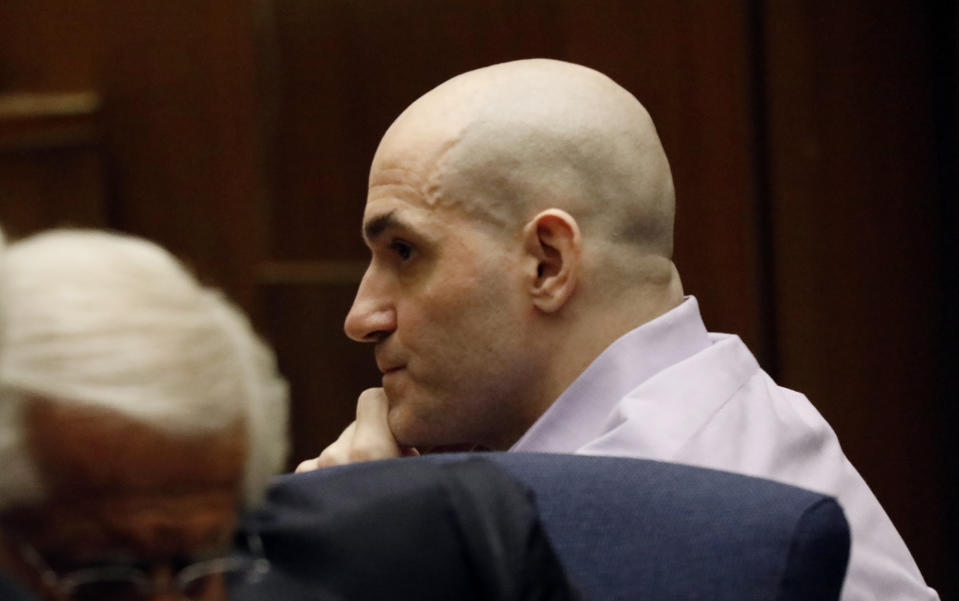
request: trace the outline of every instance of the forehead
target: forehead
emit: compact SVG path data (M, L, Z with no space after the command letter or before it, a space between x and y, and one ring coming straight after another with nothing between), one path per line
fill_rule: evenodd
M379 152L370 173L370 182L363 220L363 233L368 242L376 234L389 230L403 230L424 235L441 236L453 228L459 233L471 232L489 220L488 212L470 191L448 186L448 172L453 167L444 163L444 153L414 152L414 147L402 146L394 153Z
M363 216L363 237L370 243L385 233L401 233L430 237L442 237L446 231L453 227L461 230L466 220L459 207L442 202L439 189L430 191L419 185L419 172L402 169L394 169L380 173L371 183Z
M384 138L371 167L366 207L364 218L370 215L371 210L379 212L388 211L398 208L408 208L430 209L435 207L441 194L441 189L437 182L439 166L436 153L420 144L399 142L389 143L390 138Z
M108 551L125 551L144 557L190 555L228 543L233 528L244 469L245 437L241 423L222 434L195 438L165 434L111 412L86 407L66 406L39 400L32 402L27 412L28 444L49 489L48 501L24 511L21 526L42 547L75 559Z
M239 420L215 434L175 434L162 431L107 409L52 402L41 399L31 399L26 412L28 443L32 456L52 487L68 487L75 490L115 490L147 492L152 491L197 489L237 485L242 478L246 449L245 425Z
M439 236L455 227L457 235L481 231L496 238L514 234L524 221L523 203L515 202L505 178L493 169L479 168L480 177L462 177L461 172L473 165L485 165L483 157L490 156L489 150L475 149L469 139L469 130L456 120L441 119L427 120L401 117L384 136L371 166L367 201L364 213L364 229L366 234L385 230L387 225L394 229L405 229L423 233L432 232Z
M461 143L468 120L464 115L462 105L455 110L450 107L441 109L424 96L397 118L384 135L375 153L370 170L368 204L391 197L403 200L407 203L432 208L443 202L450 202L451 198L444 198L441 182L445 172L456 168L448 162L450 151Z

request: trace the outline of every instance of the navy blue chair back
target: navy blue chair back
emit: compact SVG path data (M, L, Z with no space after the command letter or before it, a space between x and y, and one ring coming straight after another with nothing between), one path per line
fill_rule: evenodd
M623 458L510 453L491 454L487 457L533 490L543 524L561 561L586 598L601 601L678 600L743 601L835 601L839 597L849 555L850 533L844 514L834 498L763 479L669 463Z

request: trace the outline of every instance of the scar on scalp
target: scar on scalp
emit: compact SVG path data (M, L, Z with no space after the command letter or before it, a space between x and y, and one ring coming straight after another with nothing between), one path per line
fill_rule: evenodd
M442 181L444 169L448 168L447 160L449 152L458 145L463 138L465 133L465 129L459 132L459 134L447 140L441 145L437 154L433 162L432 168L425 180L425 184L421 192L424 199L428 206L435 207L443 203L444 199L442 193Z

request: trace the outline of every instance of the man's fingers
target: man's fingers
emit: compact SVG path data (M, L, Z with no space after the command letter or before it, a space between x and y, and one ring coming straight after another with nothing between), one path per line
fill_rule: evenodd
M296 468L294 473L301 473L311 471L318 469L318 457L300 462Z
M325 448L318 457L301 462L296 469L297 473L338 465L419 454L412 448L400 449L388 425L389 402L382 388L372 388L361 393L357 403L356 420L345 429L334 443Z
M356 421L349 424L343 431L334 443L326 448L329 449L339 446L344 446L348 448L352 442L353 437L357 426Z
M381 388L372 388L363 391L360 395L357 403L356 416L357 429L362 430L371 428L375 430L388 429L388 421L389 401L386 396L385 391Z
M356 417L356 426L350 451L350 461L367 461L401 456L401 452L389 428L388 421L389 402L382 388L374 388L363 391L358 399Z
M301 473L327 467L349 463L349 450L352 445L352 441L356 427L356 422L353 422L345 428L336 441L324 449L319 456L302 462L296 467L295 473Z

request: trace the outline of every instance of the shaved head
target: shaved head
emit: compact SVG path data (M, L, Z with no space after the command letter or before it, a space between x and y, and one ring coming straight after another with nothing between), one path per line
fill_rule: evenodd
M682 301L682 287L671 259L674 197L669 165L649 114L631 94L600 72L569 63L537 59L500 64L459 75L428 92L405 110L387 130L373 159L362 232L372 256L343 327L352 339L376 344L375 353L389 407L388 425L399 444L427 447L476 444L495 449L508 449L605 347L627 331L675 307Z
M668 162L649 114L631 94L603 74L588 68L553 60L535 59L499 64L459 75L424 95L399 116L384 136L372 165L370 186L391 185L395 174L417 172L417 194L430 208L455 208L508 234L515 233L531 216L551 207L570 212L582 229L584 238L592 243L631 247L643 254L669 259L672 253L674 194Z

